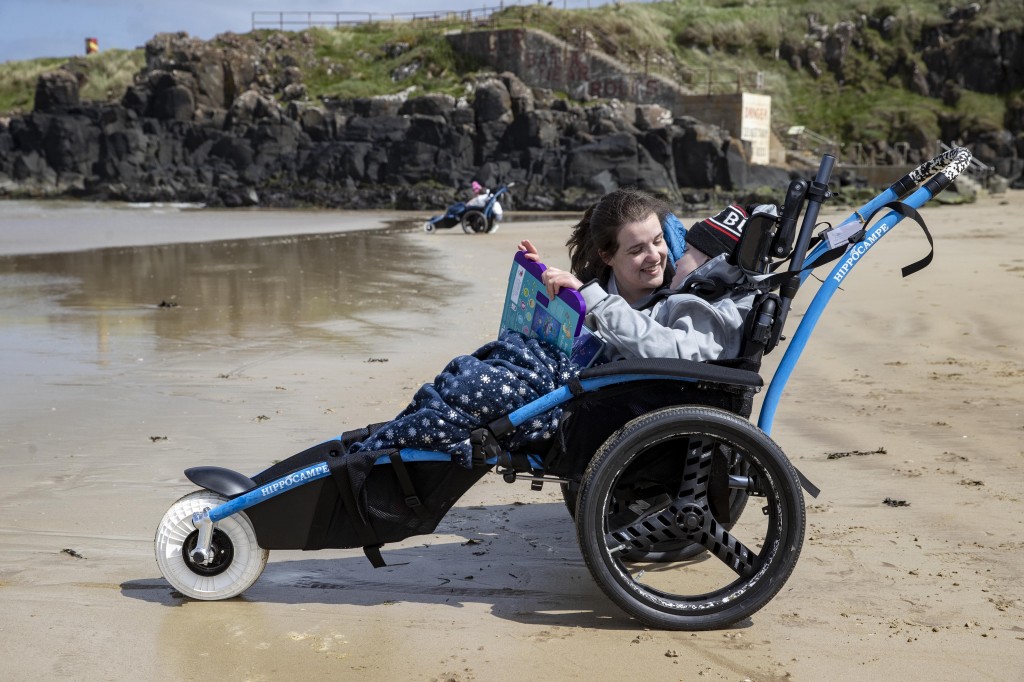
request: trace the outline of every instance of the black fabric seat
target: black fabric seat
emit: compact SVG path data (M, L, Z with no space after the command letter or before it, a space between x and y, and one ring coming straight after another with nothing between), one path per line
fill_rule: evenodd
M578 480L598 448L617 430L632 420L654 410L679 405L697 405L719 408L749 419L753 408L753 396L765 385L758 371L766 348L763 340L764 328L755 331L754 321L764 322L765 304L772 295L763 293L755 302L747 316L744 332L744 342L740 357L702 362L678 359L653 358L616 361L583 370L579 376L580 380L623 374L640 374L666 377L621 384L582 394L565 404L556 440L545 458L545 473ZM767 330L776 321L772 317Z
M585 379L626 374L640 374L684 378L719 384L759 388L763 386L763 381L758 372L729 365L725 363L712 362L708 363L682 359L644 358L607 363L583 370L579 375L579 379Z

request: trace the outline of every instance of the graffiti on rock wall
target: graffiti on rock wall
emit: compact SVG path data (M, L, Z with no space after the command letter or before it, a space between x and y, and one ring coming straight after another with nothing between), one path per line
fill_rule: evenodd
M633 78L626 77L609 77L590 81L588 85L588 94L593 97L608 99L627 99L642 102L655 102L670 101L674 99L673 94L666 92L662 82L653 78L643 78L639 76Z
M527 72L537 82L542 83L549 87L554 84L559 84L565 81L565 72L561 52L553 49L545 50L527 50L523 55L524 65Z
M574 49L568 53L566 76L569 83L589 80L590 71L589 64L584 55Z

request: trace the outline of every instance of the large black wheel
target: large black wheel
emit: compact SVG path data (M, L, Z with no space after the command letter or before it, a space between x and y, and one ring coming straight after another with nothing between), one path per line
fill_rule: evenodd
M603 445L590 463L580 483L575 516L580 547L588 567L599 586L622 609L650 627L677 630L703 630L721 628L753 615L774 597L792 573L801 550L805 525L804 501L797 473L779 447L765 434L745 420L727 412L705 407L674 407L651 412L630 422ZM735 512L760 499L761 514L749 509L741 517Z
M489 221L483 212L478 210L470 210L463 215L462 222L462 226L465 233L487 233L489 226Z

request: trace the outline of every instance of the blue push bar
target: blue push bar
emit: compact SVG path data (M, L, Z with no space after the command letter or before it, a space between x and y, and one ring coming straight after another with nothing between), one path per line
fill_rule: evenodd
M829 300L845 277L874 244L904 217L895 211L890 211L856 244L849 248L817 291L771 381L759 417L758 427L767 434L770 433L777 407L786 384L816 324ZM914 190L902 203L914 209L919 208L952 183L970 164L972 156L966 148L953 148L922 164L856 211L844 222L857 221L865 224L872 215L892 201L897 200ZM828 246L823 241L808 253L804 263L811 266L828 250ZM800 274L801 283L810 273L810 268L802 268Z
M770 434L776 410L787 382L816 325L829 301L843 280L868 251L904 217L895 211L890 211L857 243L847 250L845 256L834 267L814 296L775 373L767 391L759 416L758 427L767 434ZM927 187L921 187L903 202L916 209L929 201L933 194ZM891 188L863 207L862 214L869 215L896 197ZM808 256L807 262L812 265L829 247L823 242L816 246ZM801 280L810 274L810 270L804 270L801 274Z

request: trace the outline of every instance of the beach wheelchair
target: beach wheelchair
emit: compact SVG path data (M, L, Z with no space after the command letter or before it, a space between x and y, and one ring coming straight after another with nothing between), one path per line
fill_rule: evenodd
M155 539L156 560L165 579L184 596L207 601L237 596L258 580L271 549L362 548L374 566L384 565L381 545L432 531L465 491L492 471L509 482L529 481L534 489L557 483L573 520L582 556L595 581L612 602L647 627L675 630L705 630L725 627L750 617L777 595L795 568L805 533L804 493L819 494L769 435L781 394L826 304L850 271L891 228L908 216L931 238L916 210L950 184L972 159L966 149L953 149L922 165L857 210L844 222L814 235L821 205L831 196L828 184L835 159L825 155L814 180L793 180L779 214L756 214L749 220L734 259L764 286L747 320L743 357L706 363L659 359L624 360L584 369L574 381L474 431L473 467L454 465L445 453L401 449L346 457L349 447L381 426L371 425L307 449L251 477L221 467L188 468L186 476L202 489L175 501L159 524ZM814 295L775 372L762 404L757 425L750 422L754 395L764 386L759 371L761 358L780 343L791 303L813 268L835 262ZM558 406L564 409L554 446L541 453L508 452L501 443L520 425ZM903 271L908 275L928 264L932 253Z
M431 218L423 223L422 228L426 233L432 233L439 229L449 229L461 224L463 231L468 234L483 233L492 233L498 230L504 213L500 200L502 195L508 193L515 183L511 182L493 191L488 190L467 202L457 202L449 206L443 214Z

